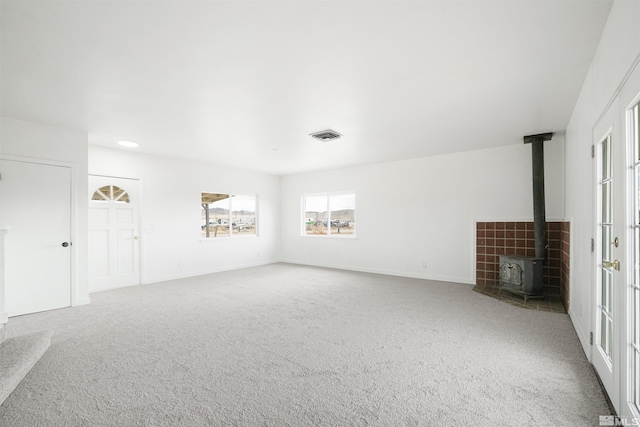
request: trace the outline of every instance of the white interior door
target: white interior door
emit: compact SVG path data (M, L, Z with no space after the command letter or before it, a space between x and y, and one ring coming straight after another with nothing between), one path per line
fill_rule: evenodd
M10 160L0 160L0 186L2 198L0 205L0 223L10 226L10 231L5 237L5 286L6 308L9 316L14 316L70 306L71 302L71 169L67 167Z
M89 291L93 292L140 284L140 264L139 215L138 211L139 201L139 180L90 175L89 183Z
M623 166L625 147L618 128L617 99L594 128L596 171L596 199L595 216L596 220L595 243L595 262L596 266L595 283L594 331L592 353L592 362L614 406L618 409L619 395L620 365L619 361L620 349L619 345L620 339L619 305L620 289L624 281L625 255L624 251L626 234L624 230L625 207L624 200L625 183Z

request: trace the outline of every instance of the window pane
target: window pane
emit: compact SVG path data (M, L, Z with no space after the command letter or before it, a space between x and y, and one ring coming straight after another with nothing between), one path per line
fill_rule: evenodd
M330 212L330 234L334 235L351 235L355 234L355 194L344 194L342 195L331 195L329 200Z
M112 186L112 193L113 191L112 199L115 201L129 203L129 198L127 193L122 189L116 186Z
M111 190L110 186L104 186L106 187L102 187L95 191L92 197L92 200L105 201L107 201L111 199Z
M351 193L340 193L342 194L302 195L303 210L302 227L303 230L302 235L312 235L334 237L355 237L355 231L356 227L355 220L355 194Z
M229 195L225 194L211 193L202 193L201 222L202 236L214 238L223 237L229 237L229 222L230 200ZM207 210L209 213L209 218L207 226Z
M110 201L124 203L129 203L130 201L129 197L126 191L116 186L108 185L109 186L104 186L95 191L92 196L92 200L97 201Z
M305 225L304 230L305 235L327 235L327 205L328 199L326 195L322 195L320 196L304 196L303 201L304 205L305 217L304 221Z
M239 235L256 235L256 197L252 196L233 195L231 200L232 210L231 214L232 228L232 233Z

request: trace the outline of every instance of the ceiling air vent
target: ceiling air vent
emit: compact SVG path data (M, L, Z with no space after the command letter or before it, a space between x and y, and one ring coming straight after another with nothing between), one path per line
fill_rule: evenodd
M315 138L324 141L328 141L337 139L341 137L342 135L335 131L329 129L321 131L312 133L310 135Z

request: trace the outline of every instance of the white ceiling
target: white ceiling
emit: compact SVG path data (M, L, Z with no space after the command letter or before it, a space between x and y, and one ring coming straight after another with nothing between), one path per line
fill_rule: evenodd
M411 1L227 1L1 1L1 115L89 132L89 144L114 147L120 138L140 142L138 151L194 159L282 175L287 174L522 143L523 135L565 130L611 6L611 0ZM345 136L331 143L310 139L309 133L330 128Z

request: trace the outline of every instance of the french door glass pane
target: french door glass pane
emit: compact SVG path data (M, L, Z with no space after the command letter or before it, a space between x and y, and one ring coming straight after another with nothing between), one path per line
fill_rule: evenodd
M599 169L600 184L599 189L600 194L599 201L601 205L599 210L600 216L599 234L601 251L601 278L598 298L600 311L597 343L611 363L612 327L612 300L613 272L611 267L604 267L604 261L612 261L613 223L613 191L612 149L611 138L609 134L601 143L599 149L600 158Z
M632 118L631 123L634 129L633 136L636 139L634 144L636 151L636 155L635 157L636 161L640 161L640 103L633 108L632 113Z
M602 275L601 298L601 303L602 309L610 313L610 292L612 277L612 272L607 269L603 268L602 271Z
M637 374L640 372L640 354L634 350L635 363L633 368L635 372L634 391L633 390L634 399L633 401L635 405L637 411L640 407L640 375Z
M611 138L609 135L602 143L602 168L601 175L603 180L611 177L612 170L611 165L611 152L610 147Z
M634 318L636 327L634 328L635 330L633 334L635 344L640 352L640 346L637 345L640 341L640 329L638 326L640 322L640 312L636 309ZM640 305L640 290L634 288L634 304L636 308Z
M611 358L612 337L612 323L613 323L611 318L607 316L607 323L606 321L607 327L607 338L606 342L607 346L606 349L606 353L609 358Z
M611 194L612 181L607 181L602 183L602 201L603 199L602 208L602 222L607 224L611 223L612 211L611 200L612 192Z
M631 395L636 411L640 412L640 291L638 288L640 285L640 103L633 108L631 118L632 138L631 145L635 150L633 170L635 174L634 178L635 188L631 196L635 199L633 205L635 208L633 213L635 230L633 236L635 240L632 246L634 253L632 254L634 261L634 272L631 304L632 302L631 312L628 319L630 323L632 343L630 347L631 355L630 359L631 379Z
M634 295L633 302L635 309L635 315L633 318L635 326L634 330L633 339L635 344L631 350L633 353L632 378L634 379L631 384L635 387L632 391L633 401L635 404L637 412L640 412L640 348L638 344L640 341L640 329L639 325L640 319L640 314L638 308L640 305L640 292L638 289L634 289Z
M634 233L634 237L635 241L633 247L633 252L634 250L633 257L634 262L633 277L633 282L636 286L640 286L640 227L635 227Z
M612 225L602 225L602 259L604 260L611 261L612 249L611 241L612 241Z
M636 224L640 224L640 199L639 194L637 194L640 190L640 165L635 165L634 170L636 178L636 202L635 204L636 208L634 213L635 215L635 222Z

